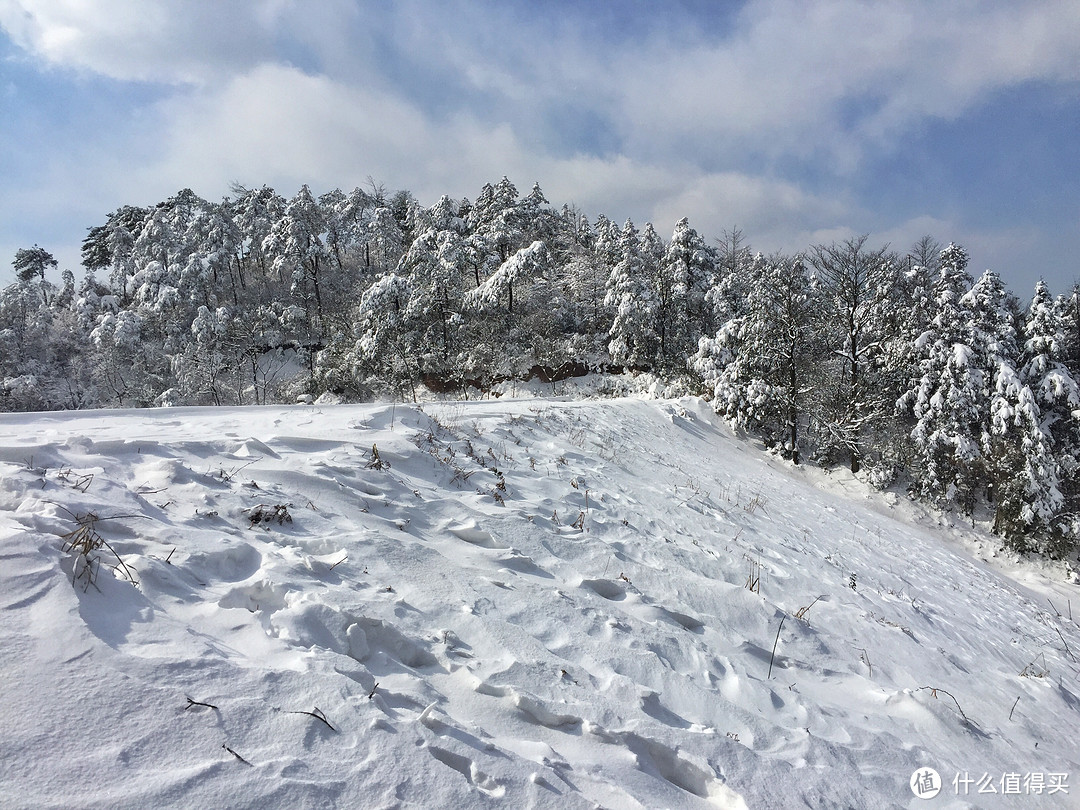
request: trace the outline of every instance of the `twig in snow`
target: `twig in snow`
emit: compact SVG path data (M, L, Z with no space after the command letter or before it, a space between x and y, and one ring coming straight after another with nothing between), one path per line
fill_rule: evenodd
M1065 648L1066 652L1073 661L1077 661L1075 657L1072 653L1068 645L1065 641L1060 631L1056 628L1054 628L1062 642Z
M802 608L801 607L794 617L801 620L804 619L809 610L819 601L824 597L818 596L808 605Z
M115 557L117 564L113 568L136 587L139 583L135 571L127 565L115 550L96 529L97 523L104 520L138 517L134 515L121 515L102 518L92 512L80 515L73 513L65 507L57 505L72 516L78 525L75 529L61 536L63 541L62 552L76 554L76 561L73 566L73 585L78 578L84 577L88 584L84 590L93 584L97 589L95 563L100 567L100 557L90 555L102 548L106 549ZM79 559L83 565L79 570Z
M229 471L225 471L224 468L220 468L218 472L219 479L227 483L231 482L234 477L240 472L258 461L262 460L261 458L257 458L248 462Z
M767 680L771 678L771 671L772 671L776 648L778 643L779 636L787 614L784 614L781 619L780 625L777 632L772 649Z
M187 696L188 703L185 707L185 711L193 706L202 706L210 708L216 711L219 708L215 705L211 704L205 702L197 701Z
M966 724L971 724L971 721L967 717L963 711L955 697L950 693L944 689L936 688L928 686L924 686L915 691L930 690L932 696L936 699L938 696L938 692L944 693L953 700L962 718Z
M1012 719L1013 714L1014 710L1020 699L1020 696L1018 696L1012 707L1010 711L1009 717L1009 721L1013 720Z
M223 742L222 748L230 753L238 760L242 763L250 767L253 767L251 763L225 744Z
M389 468L390 464L381 458L376 444L373 444L371 452L371 459L366 466L366 468L371 469L381 470L385 468Z
M333 569L342 563L348 560L348 556L346 555L345 557L332 565L330 567L328 570L332 571Z
M318 707L314 707L314 712L302 711L290 711L286 713L301 714L310 716L320 721L333 731L337 731L328 720L323 712Z
M367 697L370 701L372 699L379 685L379 682L375 682L372 688Z

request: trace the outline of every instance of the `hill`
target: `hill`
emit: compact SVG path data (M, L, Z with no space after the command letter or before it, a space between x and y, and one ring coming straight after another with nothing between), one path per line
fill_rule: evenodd
M0 748L1 806L40 808L250 807L254 808L605 807L841 808L1077 806L1080 783L1080 638L1065 569L994 557L992 539L841 476L796 469L738 439L699 400L526 400L399 405L190 408L0 415L0 682L5 685ZM935 768L945 785L933 803L915 797L908 780Z

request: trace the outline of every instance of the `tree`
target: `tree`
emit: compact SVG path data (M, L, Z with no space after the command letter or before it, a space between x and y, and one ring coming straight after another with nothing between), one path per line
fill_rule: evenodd
M880 393L874 373L877 357L887 336L883 331L894 298L893 289L898 275L887 246L867 250L867 234L838 243L814 246L810 257L821 289L821 328L831 350L830 356L841 365L831 373L833 397L821 415L827 443L848 453L851 472L858 472L867 441L876 431L877 424L891 414L892 407Z
M639 235L632 221L627 219L619 240L620 259L613 269L607 283L605 303L616 311L614 321L608 333L609 341L608 346L612 361L616 364L634 369L647 370L653 368L659 347L659 339L655 330L658 301L649 279L644 259L641 253Z
M376 272L387 272L395 269L405 250L405 236L391 209L384 206L375 208L367 224L365 236L366 254L369 270Z
M277 292L271 272L272 257L269 257L263 246L275 223L280 220L284 213L286 201L271 188L264 185L259 189L251 190L238 186L232 190L240 195L230 206L230 212L239 237L236 248L235 261L238 276L243 280L243 287L251 285L253 279L257 281L253 293L263 300L271 297Z
M58 263L51 253L35 244L31 249L18 249L13 262L17 278L21 281L31 281L37 279L44 283L46 279L46 273L50 268L55 269Z
M538 240L518 250L505 261L479 286L469 291L464 298L466 306L483 318L476 322L480 327L470 342L471 362L483 362L492 372L511 376L524 372L534 361L528 356L537 336L534 293L539 286L547 289L551 271L551 254L544 242ZM485 327L483 317L487 315Z
M463 272L463 261L460 237L453 231L438 231L432 228L415 238L399 266L400 273L409 279L409 296L403 312L402 328L409 333L417 357L422 358L425 370L443 376L450 374L455 366L460 348L458 338L462 322Z
M935 314L930 327L917 341L915 346L919 363L919 374L913 385L900 399L897 407L914 415L914 425L909 436L915 457L912 466L918 492L944 505L954 505L967 515L972 511L983 474L983 428L989 384L971 346L975 341L972 310L964 300L972 284L966 251L953 243L941 252L939 273L935 288Z
M1053 557L1063 557L1076 546L1080 531L1077 516L1080 499L1075 481L1080 467L1080 433L1077 428L1077 416L1080 412L1080 386L1062 361L1065 321L1059 302L1054 301L1044 283L1039 281L1026 315L1023 331L1024 339L1017 372L1003 374L997 381L991 425L993 477L996 506L994 528L1014 549L1039 551Z
M1063 339L1062 360L1076 379L1080 379L1080 285L1075 285L1067 297L1063 297L1058 305L1062 315Z
M420 368L406 328L405 311L412 291L408 279L392 272L379 277L364 293L355 311L357 339L352 354L358 375L367 372L390 382L402 400L407 387L411 391L412 399L416 398L415 387L420 375Z
M82 244L82 263L87 271L109 270L109 284L115 294L125 300L127 279L134 271L132 257L135 241L149 212L142 207L124 206L107 216L106 224L90 228Z
M312 195L308 186L304 185L287 205L281 218L275 223L263 243L263 249L273 256L274 267L285 277L291 277L292 289L302 301L313 297L318 317L323 315L323 300L321 288L322 273L328 257L322 238L326 225L322 209Z
M717 276L716 281L706 295L706 304L711 322L716 325L726 324L745 313L748 295L754 285L753 270L755 257L743 237L742 230L725 231L724 239L719 241L719 248L716 255L717 265ZM716 326L704 333L711 337Z
M940 256L943 248L935 238L929 235L924 235L912 245L908 253L911 265L925 268L932 272L939 270Z
M748 295L745 313L729 320L720 329L715 337L702 339L692 365L713 388L714 409L734 425L753 430L761 434L767 446L780 446L786 456L796 464L800 463L800 427L805 421L814 369L813 312L816 305L811 284L802 257L759 256L754 259L752 270L756 283Z
M927 257L915 258L935 244L930 237L925 237L911 249L904 262L898 263L891 300L882 313L880 350L875 353L874 381L881 401L881 418L874 426L875 437L873 442L874 456L870 460L869 476L876 484L883 485L893 482L904 467L906 448L914 423L910 409L897 409L896 404L910 391L915 390L922 375L920 339L931 330L931 323L936 313L936 285L938 274L938 255L933 255L930 265L923 264Z
M684 217L676 223L673 234L660 263L658 328L661 344L660 354L667 365L682 365L687 357L695 350L701 336L713 334L716 328L712 305L708 302L708 295L717 283L717 261L714 253Z

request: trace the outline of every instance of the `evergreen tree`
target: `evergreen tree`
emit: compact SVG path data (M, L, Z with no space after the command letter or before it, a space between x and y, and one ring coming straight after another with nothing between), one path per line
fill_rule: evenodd
M921 377L921 350L916 348L922 336L930 330L936 307L935 285L939 271L919 262L917 256L929 245L938 245L929 237L924 237L912 249L899 268L893 288L893 298L882 313L882 340L875 364L875 377L879 385L878 394L883 400L881 412L884 419L876 425L876 458L871 459L870 479L880 486L893 482L906 463L905 454L914 420L910 409L896 408L896 403L904 398L906 392L915 390ZM936 253L932 260L933 267L938 268L938 257Z
M56 269L57 261L51 253L35 244L31 249L18 249L13 262L17 279L26 282L37 280L43 285L46 281L46 274L49 269Z
M993 410L994 488L997 503L994 530L1005 537L1012 546L1022 550L1036 550L1059 558L1075 548L1080 531L1077 519L1077 487L1073 482L1080 467L1080 434L1077 429L1077 417L1080 413L1080 387L1063 362L1064 320L1058 303L1053 300L1043 281L1039 281L1025 319L1018 372L998 380Z
M814 370L813 312L816 305L809 277L802 258L760 257L754 258L752 272L757 282L747 297L745 313L729 320L720 329L715 338L703 338L692 363L695 369L713 389L714 409L734 425L758 432L769 447L778 446L797 465L800 461L800 427L805 421Z
M1059 303L1059 310L1062 315L1063 344L1062 349L1062 360L1069 369L1075 379L1080 379L1080 285L1075 285L1068 296L1062 298Z
M613 362L618 365L638 370L648 370L652 368L659 349L659 339L655 329L658 301L649 279L645 261L641 253L639 234L632 221L627 219L619 240L620 259L613 269L608 281L605 303L616 311L614 321L608 333L609 340L608 347Z
M324 307L321 287L322 275L328 256L322 236L326 229L326 222L321 208L312 195L308 186L304 185L292 200L286 206L282 216L272 227L262 246L263 250L273 257L273 265L284 277L290 277L292 291L303 302L313 301L316 312L321 317Z
M239 186L233 190L241 195L230 207L230 212L239 237L235 260L238 276L244 279L243 286L253 286L252 292L259 300L266 301L282 295L289 286L287 278L283 281L274 274L273 259L263 247L274 226L284 215L286 201L270 187L263 186L256 190L249 190Z
M395 269L405 250L405 234L390 208L383 206L374 209L366 230L366 252L370 270L384 273Z
M395 273L389 273L379 277L363 294L356 309L357 337L352 354L357 376L370 375L390 383L403 400L406 390L410 392L412 399L416 398L415 387L419 379L421 370L406 326L405 313L412 292L408 279Z
M694 351L701 336L711 334L717 329L712 306L708 300L709 292L717 285L718 277L716 256L685 217L678 221L662 261L664 283L670 290L670 311L665 313L669 319L670 348L668 356L684 358Z
M967 253L951 243L941 254L939 274L935 287L935 314L930 327L917 341L915 347L919 361L919 377L897 404L901 410L910 410L915 422L910 435L913 452L912 470L917 490L923 495L943 505L951 505L968 514L972 511L983 474L982 444L987 386L983 371L974 360L972 310L961 302L973 283L967 269Z
M424 370L444 378L451 375L457 367L461 350L460 335L463 323L462 308L464 259L459 235L451 230L438 231L432 228L417 237L410 246L399 267L401 274L408 277L410 294L403 313L403 328L411 334L410 340Z

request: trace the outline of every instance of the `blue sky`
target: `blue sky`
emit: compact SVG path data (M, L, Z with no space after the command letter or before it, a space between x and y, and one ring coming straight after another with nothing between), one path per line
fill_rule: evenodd
M976 273L990 266L1025 300L1039 276L1061 293L1080 278L1080 2L861 0L743 2L355 2L348 0L193 2L170 0L0 0L0 281L10 280L14 250L40 243L80 276L78 246L87 229L122 204L149 205L187 186L210 200L227 195L231 183L270 185L289 197L305 182L318 192L376 181L432 204L442 193L473 198L484 183L508 175L523 192L538 180L553 204L572 203L589 215L652 222L667 236L682 215L709 239L738 226L754 249L795 251L865 232L904 251L924 233L966 246Z

